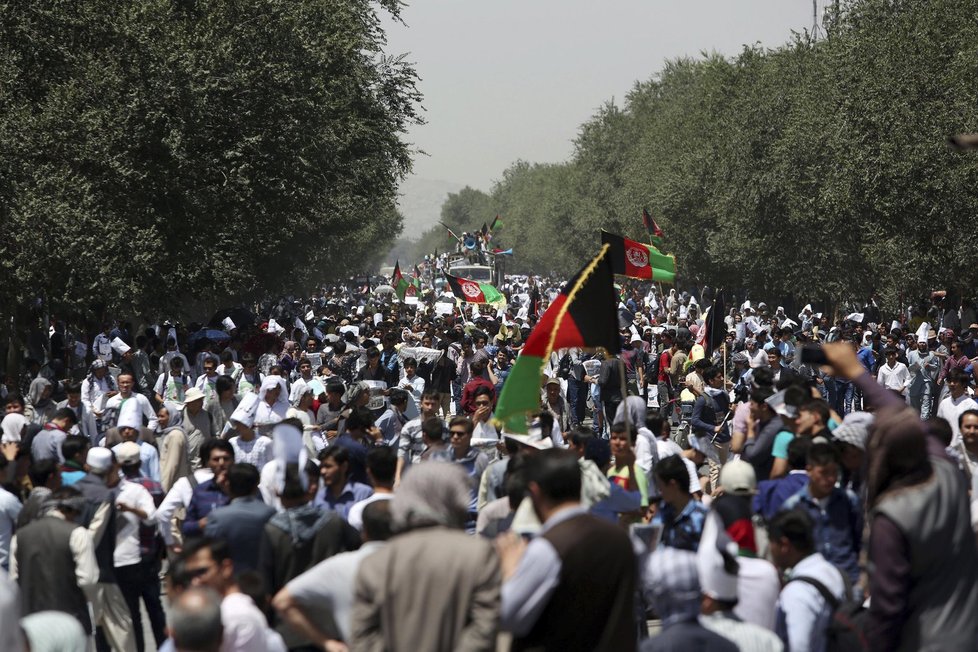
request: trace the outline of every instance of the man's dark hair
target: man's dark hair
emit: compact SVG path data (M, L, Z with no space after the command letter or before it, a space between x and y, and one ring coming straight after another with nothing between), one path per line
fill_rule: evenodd
M22 408L26 406L25 400L21 395L16 393L11 393L7 398L4 404L5 406L10 405L15 403L20 405Z
M254 494L258 487L260 482L260 475L258 470L254 465L247 463L235 463L230 466L228 473L228 479L229 491L232 498L250 496Z
M87 437L80 435L69 435L62 441L61 448L62 456L64 460L70 460L75 459L84 452L91 446L91 442Z
M257 363L257 360L254 354L250 352L245 352L242 356L241 361L243 366L246 366Z
M955 367L950 370L946 375L946 379L948 382L955 381L967 387L970 382L970 377L963 369Z
M978 417L978 409L969 409L959 414L958 420L959 430L963 424L963 420L965 416L970 415Z
M494 389L486 385L479 385L474 388L472 394L472 398L473 402L480 396L487 396L489 399L491 405L494 397Z
M406 405L408 401L409 395L407 391L399 388L395 388L390 391L389 398L391 405Z
M750 400L758 404L764 404L768 398L770 398L774 393L773 389L769 386L761 386L753 390L750 395Z
M184 365L183 360L180 356L175 356L170 359L169 364L172 370L173 369L183 368Z
M367 538L371 541L386 541L392 536L392 532L390 508L390 501L386 500L376 500L366 505L363 510L362 515L362 526Z
M34 487L41 487L46 485L50 479L52 475L58 471L58 465L56 460L52 459L44 459L31 464L28 471L28 476L31 482Z
M418 368L418 362L416 358L412 357L407 357L403 362L403 368L411 367Z
M212 437L204 441L201 445L199 450L201 465L206 466L213 451L218 450L228 453L233 459L235 454L232 446L228 440L216 437Z
M302 481L298 464L288 464L286 468L284 485L280 493L281 498L287 500L295 500L301 498L306 494L307 490ZM318 466L313 461L307 461L305 468L308 483L313 483L318 482L319 472Z
M430 417L421 424L422 433L431 441L436 441L440 442L444 441L444 422L438 417Z
M234 353L229 349L225 349L222 353L220 357L225 366L229 366L233 365L234 359Z
M474 432L474 424L470 418L463 416L455 416L449 423L449 427L452 428L458 426L462 426L466 429L466 433L470 435Z
M346 428L349 430L366 429L374 426L374 418L372 412L363 405L352 410L346 421Z
M625 433L630 444L634 446L636 440L637 432L634 426L630 424L626 424L625 422L621 422L611 425L610 432L614 434Z
M783 510L776 514L768 525L769 539L773 541L783 539L787 539L789 543L801 553L806 556L814 552L815 547L814 534L814 525L811 517L801 509Z
M653 437L657 439L661 437L663 430L663 426L667 423L667 419L660 415L657 410L648 410L646 416L645 427L652 433Z
M812 446L812 438L808 437L796 437L792 439L787 448L787 458L789 466L791 470L804 470L808 462L808 454L809 450Z
M826 443L813 443L809 449L807 457L807 464L814 467L825 466L831 464L840 465L840 456L838 450L830 444Z
M215 383L215 388L218 395L234 388L235 383L232 377L227 375L219 375Z
M331 446L319 452L319 459L321 463L328 459L332 459L337 465L348 464L350 461L350 454L349 449L344 446Z
M581 484L581 473L576 455L572 452L561 449L548 449L527 457L526 466L527 482L535 482L539 487L544 497L552 502L557 503L580 500Z
M219 538L202 537L189 539L185 545L179 558L185 562L202 550L208 549L215 563L220 564L225 560L231 559L231 551L228 543L225 539Z
M437 390L430 388L426 388L421 397L422 401L428 399L432 399L436 401L436 402L440 401L440 394Z
M682 489L684 493L689 493L690 479L689 473L683 459L678 455L673 454L661 459L654 467L654 475L663 485L672 481L676 482L678 487Z
M366 456L366 467L375 481L377 486L387 487L388 488L392 486L396 475L397 459L397 454L394 448L386 446L372 448Z
M77 424L77 416L71 408L64 407L57 410L53 416L52 420L66 420L69 427Z
M823 426L827 426L831 416L831 412L829 406L824 400L814 399L802 405L800 409L803 410L815 413L820 417Z
M769 367L759 367L751 371L752 382L759 387L765 387L769 388L773 386L773 373Z
M80 394L81 390L81 383L73 380L69 380L64 382L65 394Z
M573 428L569 434L569 438L572 444L576 447L584 447L590 439L594 437L594 435L590 428L579 426Z

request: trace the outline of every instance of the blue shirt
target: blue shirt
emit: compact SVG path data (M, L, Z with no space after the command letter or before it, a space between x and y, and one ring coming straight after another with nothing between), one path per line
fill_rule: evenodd
M699 544L708 510L701 502L691 499L684 509L677 516L674 508L664 501L656 518L663 526L661 544L677 548L696 552Z
M323 487L318 491L314 504L327 507L346 519L352 505L373 495L373 490L370 486L354 481L350 478L339 495L334 497L328 489L328 487Z
M186 510L186 519L180 529L185 537L200 537L205 535L198 522L216 508L226 505L230 502L230 497L220 489L215 480L211 479L198 485L193 491L191 499Z
M815 524L815 537L816 549L828 561L848 575L854 583L858 582L860 572L858 560L861 544L863 525L863 517L859 498L851 491L836 487L825 501L818 501L811 496L808 483L799 492L785 501L783 508L787 510L802 508L811 516Z

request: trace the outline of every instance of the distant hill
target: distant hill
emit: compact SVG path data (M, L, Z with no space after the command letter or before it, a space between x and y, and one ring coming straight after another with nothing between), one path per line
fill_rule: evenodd
M401 238L409 240L417 240L425 230L429 229L438 222L441 208L449 193L457 192L463 188L465 184L442 180L428 179L411 176L402 183L399 192L398 206L405 219Z

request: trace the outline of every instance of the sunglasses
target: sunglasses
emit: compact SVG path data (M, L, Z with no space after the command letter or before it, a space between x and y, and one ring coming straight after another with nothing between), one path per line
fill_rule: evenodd
M450 431L450 436L453 437L457 436L462 437L467 435L468 433L465 431Z

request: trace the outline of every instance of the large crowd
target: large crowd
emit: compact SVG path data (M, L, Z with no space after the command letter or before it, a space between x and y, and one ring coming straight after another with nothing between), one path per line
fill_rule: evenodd
M972 502L978 457L978 319L973 304L941 294L885 317L873 299L833 316L806 305L794 315L762 303L633 283L623 286L617 310L622 351L563 349L550 355L526 432L507 432L493 412L522 344L561 287L556 279L509 276L500 286L506 305L462 304L435 288L403 302L368 280L216 314L208 324L110 320L96 328L55 318L29 341L19 372L4 374L0 479L0 650L119 650L123 651L436 650L978 650L978 501Z

